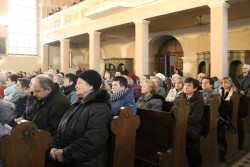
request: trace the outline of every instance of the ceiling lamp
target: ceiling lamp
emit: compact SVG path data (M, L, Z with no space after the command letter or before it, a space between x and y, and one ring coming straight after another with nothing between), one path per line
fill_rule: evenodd
M210 16L208 15L199 15L197 16L196 16L194 25L195 24L197 26L202 26L206 25L210 23Z

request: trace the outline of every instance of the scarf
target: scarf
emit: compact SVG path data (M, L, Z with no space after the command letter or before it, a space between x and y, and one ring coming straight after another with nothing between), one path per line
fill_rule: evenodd
M126 88L124 89L119 91L115 93L111 93L111 102L114 102L121 98L129 89L130 88Z

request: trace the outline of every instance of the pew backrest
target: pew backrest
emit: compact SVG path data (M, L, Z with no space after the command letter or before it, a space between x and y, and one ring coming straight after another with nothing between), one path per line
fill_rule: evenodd
M25 167L44 167L45 165L45 153L51 144L52 140L50 133L46 131L38 130L37 126L33 123L28 121L22 123L18 125L12 130L11 135L4 136L4 137L0 139L0 159L2 159L5 165L5 167L14 167L18 166Z
M111 123L111 131L113 132L114 136L113 146L111 154L112 154L111 166L114 167L133 167L134 165L135 149L136 131L140 124L140 119L138 115L134 115L130 108L126 107L124 107L117 113L119 113L119 117L114 118Z
M187 120L189 112L189 108L183 100L177 101L176 117L174 119L173 113L168 112L156 111L144 109L138 109L137 113L140 117L140 126L137 131L136 142L136 158L148 163L154 166L174 167L179 166L185 166L186 161L186 155L185 151L186 143L186 138ZM147 147L147 149L144 148Z

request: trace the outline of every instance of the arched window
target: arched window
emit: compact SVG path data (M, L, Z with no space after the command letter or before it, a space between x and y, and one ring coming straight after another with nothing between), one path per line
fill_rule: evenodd
M37 9L36 0L8 0L8 50L9 54L34 55L37 55Z

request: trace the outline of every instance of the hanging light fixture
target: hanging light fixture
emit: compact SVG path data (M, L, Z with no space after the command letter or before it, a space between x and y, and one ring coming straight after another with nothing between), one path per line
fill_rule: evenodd
M196 16L194 25L195 24L197 26L202 26L206 25L210 23L210 16L208 15L199 15L197 16Z

